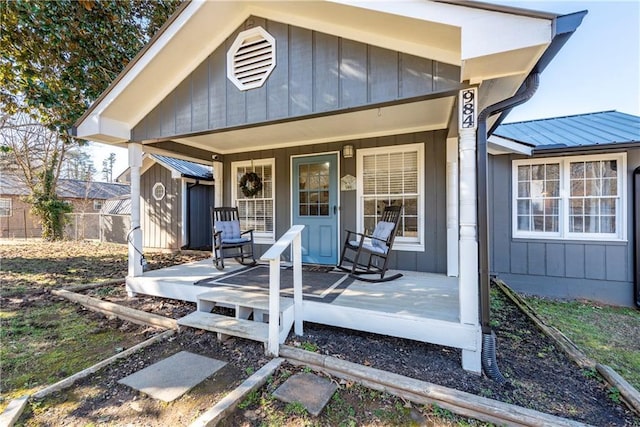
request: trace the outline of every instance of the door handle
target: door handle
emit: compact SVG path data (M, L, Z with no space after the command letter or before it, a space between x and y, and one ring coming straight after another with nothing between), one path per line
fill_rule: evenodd
M337 213L337 207L335 204L333 207L333 212L335 216Z

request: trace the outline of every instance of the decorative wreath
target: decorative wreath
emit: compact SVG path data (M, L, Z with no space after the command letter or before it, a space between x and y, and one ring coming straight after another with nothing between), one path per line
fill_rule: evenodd
M245 197L250 197L255 195L262 190L263 187L261 179L255 172L247 172L241 177L239 186L241 190Z

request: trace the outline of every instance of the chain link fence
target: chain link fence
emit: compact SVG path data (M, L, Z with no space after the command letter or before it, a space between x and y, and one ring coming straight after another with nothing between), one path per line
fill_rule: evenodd
M65 215L67 220L63 236L67 240L97 240L102 242L121 243L126 243L126 238L131 223L129 215L110 215L98 213L70 213ZM24 239L41 237L41 227L37 219L30 214L29 209L19 209L12 209L11 216L0 217L0 238Z

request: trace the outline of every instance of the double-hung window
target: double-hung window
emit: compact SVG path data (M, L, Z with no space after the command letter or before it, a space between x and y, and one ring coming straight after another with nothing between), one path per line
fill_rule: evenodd
M357 222L358 230L368 232L373 231L385 207L389 205L402 205L403 209L396 238L394 242L394 250L424 250L423 216L424 172L424 147L421 143L365 149L358 149L357 154L358 175L357 194L358 201L357 212Z
M275 164L275 159L261 159L252 161L232 162L232 194L233 202L238 208L242 230L253 229L256 243L273 243L275 235L274 229L275 207L275 180L274 176ZM257 194L250 196L245 196L240 189L240 183L244 173L255 172L260 178L263 187Z
M625 239L625 186L626 154L581 156L532 160L519 160L513 162L513 237L580 239L598 239L621 240Z
M0 198L0 217L8 217L12 216L12 200L8 198Z

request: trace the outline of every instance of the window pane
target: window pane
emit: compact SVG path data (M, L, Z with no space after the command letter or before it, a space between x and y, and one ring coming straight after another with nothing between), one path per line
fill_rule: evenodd
M572 180L575 179L580 179L580 180L584 179L584 163L582 162L577 162L575 163L571 163L570 166L570 177Z
M616 213L616 200L612 198L605 198L607 199L602 199L600 205L600 213L603 215L615 215Z
M408 197L404 199L404 203L403 212L405 216L417 216L418 214L418 201L417 197L410 198Z
M570 216L569 226L570 230L568 231L573 232L580 232L580 233L584 231L583 222L583 217L581 216Z
M617 161L615 160L612 160L603 162L603 172L602 176L605 177L609 178L613 178L617 177Z
M527 181L530 179L530 166L518 166L518 182Z
M527 216L518 216L518 230L525 231L530 231L530 218L527 214Z
M572 199L570 202L570 210L569 214L572 215L583 215L584 213L584 200L582 199Z
M533 216L533 231L544 231L544 216Z
M551 180L553 181L547 181L545 185L545 193L546 197L558 197L559 195L560 182L556 180Z
M573 196L579 197L584 195L584 181L580 179L581 180L576 180L572 179L570 183L570 195Z
M545 177L545 165L533 165L531 168L531 179L534 180L543 180Z
M560 176L559 172L560 168L559 164L547 164L546 167L546 179L551 180L559 180Z
M602 190L602 195L605 196L613 196L617 195L617 179L615 178L605 178L603 179Z
M545 219L545 231L548 232L557 232L558 230L558 217L556 216L546 216Z
M585 178L589 179L590 178L598 178L601 176L600 163L601 162L595 162L591 161L593 162L585 162Z
M538 200L533 200L535 201L531 201L532 213L535 214L542 214L544 211L544 205L542 201Z
M530 201L528 200L519 200L517 203L517 214L520 215L525 215L523 214L529 215L531 212Z
M530 195L529 182L519 182L518 185L518 197L530 197Z
M530 185L530 197L535 198L541 198L545 196L544 191L544 181L536 180L538 181L532 181Z
M600 232L603 233L612 233L612 234L616 232L615 221L615 216L603 216L602 218L601 216L600 228Z

